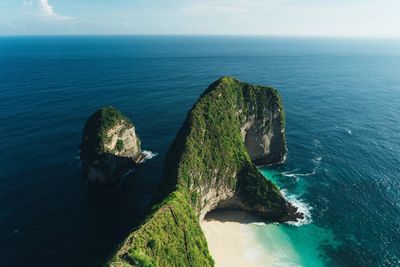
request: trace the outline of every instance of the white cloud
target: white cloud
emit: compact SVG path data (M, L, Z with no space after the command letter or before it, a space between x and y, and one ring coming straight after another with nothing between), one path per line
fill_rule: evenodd
M49 4L48 0L38 0L39 10L40 8L40 14L43 19L59 20L60 21L70 20L74 19L73 17L65 16L60 15L55 12L53 6Z
M215 34L238 34L261 35L286 35L327 36L363 36L384 37L399 36L400 15L399 17L400 0L353 0L347 1L343 0L327 1L305 0L301 1L295 0L191 0L183 2L179 11L184 17L186 24L173 25L188 33Z

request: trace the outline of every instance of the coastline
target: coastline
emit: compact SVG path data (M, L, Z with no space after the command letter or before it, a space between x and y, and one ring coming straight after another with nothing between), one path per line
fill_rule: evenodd
M200 224L207 241L209 251L215 262L216 267L237 267L247 266L251 267L280 266L288 266L292 267L307 266L321 267L326 266L325 262L326 256L321 249L322 244L329 244L335 248L338 244L330 230L316 226L309 219L299 224L283 224L271 223L267 224L260 219L248 213L238 210L215 210L206 215L206 216Z
M201 223L201 227L206 237L209 250L215 261L215 266L219 267L230 266L246 266L253 267L270 266L274 264L274 259L266 250L259 241L250 226L250 223L260 222L260 220L246 212L234 210L219 210L209 213Z

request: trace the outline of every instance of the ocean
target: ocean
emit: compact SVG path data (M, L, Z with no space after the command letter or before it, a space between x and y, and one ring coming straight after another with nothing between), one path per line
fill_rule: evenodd
M244 81L278 88L283 98L287 122L287 160L282 164L259 169L263 174L273 180L287 197L305 212L307 219L295 225L251 225L260 242L284 266L400 266L400 40L313 38L179 36L68 36L44 37L0 37L0 266L92 266L100 263L141 220L161 178L164 157L188 111L208 85L222 75L231 75ZM85 119L103 105L114 105L133 120L144 149L158 154L131 173L117 194L100 195L88 188L82 170L78 151Z

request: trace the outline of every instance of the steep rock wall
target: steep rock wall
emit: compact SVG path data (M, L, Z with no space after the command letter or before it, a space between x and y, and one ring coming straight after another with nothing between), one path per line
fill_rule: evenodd
M302 216L290 203L286 201L274 184L263 177L258 171L255 164L269 164L283 161L285 153L285 135L284 131L285 121L281 99L277 91L269 87L255 86L241 82L231 77L223 77L210 85L190 111L166 156L164 177L160 187L161 204L156 205L147 220L125 240L108 263L111 266L213 266L214 263L209 253L205 239L198 222L210 211L217 208L236 208L248 211L269 221L282 221L295 220Z
M256 213L267 219L280 220L288 220L289 204L283 198L278 189L269 181L256 171L254 164L270 164L282 161L286 152L284 128L285 124L285 118L281 99L278 92L272 88L247 84L230 77L223 77L211 85L205 92L189 113L183 126L171 148L167 156L166 165L166 181L170 182L172 187L177 183L190 191L192 205L201 219L210 211L219 206L230 207L238 207ZM257 201L249 201L257 198Z
M90 182L98 184L113 184L117 183L120 177L131 167L140 160L141 156L140 139L137 137L133 123L118 110L112 107L103 107L92 115L86 122L81 143L81 152L80 154L86 176Z

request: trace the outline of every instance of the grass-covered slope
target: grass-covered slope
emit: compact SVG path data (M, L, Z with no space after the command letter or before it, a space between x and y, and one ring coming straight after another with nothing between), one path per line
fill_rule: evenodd
M165 176L161 185L161 195L166 197L153 210L151 214L143 224L128 237L108 263L112 266L213 266L214 262L209 254L206 241L198 221L209 211L224 203L224 207L231 206L252 212L267 219L280 220L289 214L288 205L274 184L264 178L257 170L251 160L243 141L243 127L250 121L258 125L258 130L266 132L276 123L284 128L284 117L281 99L275 89L247 84L230 77L224 77L210 85L188 114L186 119L167 155L165 165ZM276 118L277 122L267 120L265 116L269 112L278 112Z
M160 204L155 207L153 212L143 225L142 225L128 237L108 264L111 266L187 266L213 266L213 260L208 251L206 240L200 227L198 218L190 206L187 193L183 190L177 190L171 194Z

